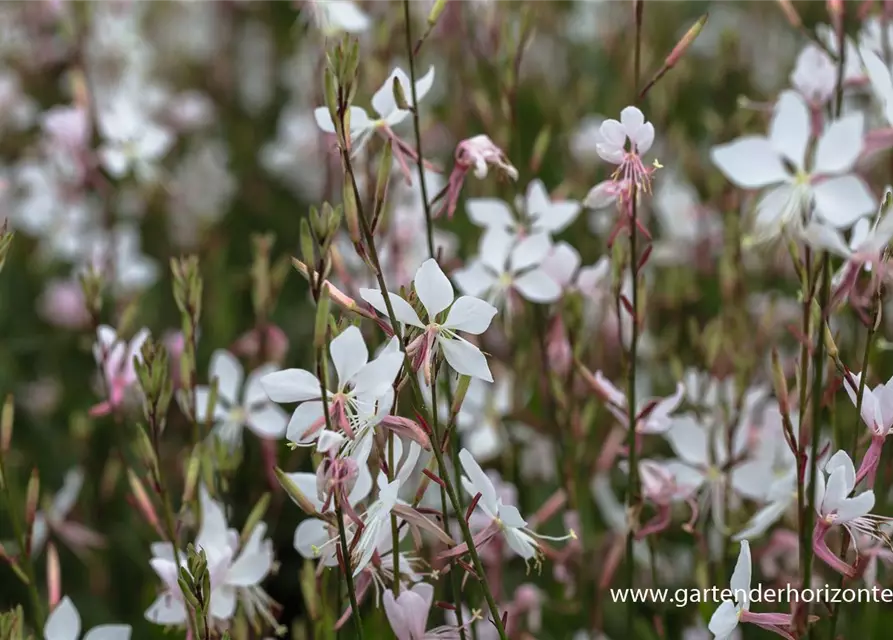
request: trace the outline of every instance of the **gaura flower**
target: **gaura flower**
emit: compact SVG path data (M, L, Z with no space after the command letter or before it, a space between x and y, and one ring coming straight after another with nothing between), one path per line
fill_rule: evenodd
M491 304L471 296L462 296L454 300L454 292L451 283L434 259L428 259L418 270L414 279L415 291L427 314L427 324L422 322L415 310L402 298L391 293L388 294L397 322L422 329L423 333L414 339L407 347L407 353L414 358L415 369L422 367L428 384L431 380L431 368L436 346L441 349L447 362L456 372L492 382L493 378L485 357L477 347L457 335L458 331L477 335L483 333L489 326L497 311ZM373 289L360 289L360 296L380 313L388 314L383 292ZM449 309L445 319L438 321L438 316Z
M494 198L479 198L469 199L465 204L470 220L476 225L488 230L498 228L513 233L536 234L540 233L557 234L564 230L576 219L581 209L581 203L572 200L552 201L542 181L534 180L529 183L524 204L524 218L519 220L513 213L507 202Z
M390 589L386 590L383 597L383 602L386 615L397 640L432 640L440 638L459 638L458 630L455 626L447 625L427 630L427 618L433 602L434 592L433 586L427 583L418 583L408 590L403 590L396 598Z
M469 171L473 170L475 177L481 180L487 177L490 167L493 167L512 180L518 180L518 171L508 160L505 154L488 136L482 134L461 141L455 151L454 167L449 177L444 205L437 213L438 217L444 213L451 219L455 211L465 178Z
M370 17L358 7L356 3L350 0L309 0L306 4L310 12L312 20L326 37L334 36L342 32L355 34L366 31L371 23Z
M615 181L636 186L646 192L650 190L652 169L646 169L640 157L649 151L654 141L655 133L653 125L645 120L643 113L637 107L629 106L621 111L620 120L606 119L599 128L600 141L596 148L599 156L607 162L619 165L613 177Z
M81 628L82 624L80 616L76 608L68 596L65 596L53 610L47 619L44 630L44 640L79 640L81 636ZM130 625L100 625L89 631L83 636L83 640L130 640L132 629Z
M97 341L93 347L93 353L104 380L107 400L93 407L89 412L94 416L107 415L126 403L128 394L137 386L137 376L134 364L134 358L142 362L142 345L150 335L148 329L143 329L134 336L129 343L120 340L114 328L102 324L97 330Z
M241 604L243 609L252 620L258 618L274 627L278 626L271 612L273 602L260 585L272 570L273 562L272 540L264 538L267 526L263 523L257 524L244 545L240 545L239 532L229 528L221 504L212 499L204 485L200 485L199 496L201 511L201 526L195 540L195 546L206 553L211 586L209 613L213 626L218 629L225 628L236 612L237 604ZM154 558L149 562L164 584L162 592L145 613L146 620L156 624L181 626L187 624L188 614L178 582L179 568L175 559L174 549L170 543L157 543L152 546ZM185 554L179 554L180 566L187 564Z
M217 394L212 413L214 423L213 432L217 438L234 448L239 447L242 441L242 430L246 426L259 437L276 439L284 436L289 417L282 409L270 401L261 383L262 378L276 370L275 365L264 365L252 372L243 388L244 371L239 361L230 352L220 349L211 354L210 377L217 380ZM196 391L197 421L204 422L208 419L209 386L197 386Z
M725 600L713 614L707 627L717 640L726 640L731 637L740 622L748 622L789 640L796 640L792 634L787 630L792 622L792 614L772 613L754 613L750 611L750 595L752 571L750 547L748 541L744 540L741 544L739 555L730 583L734 600Z
M358 327L352 325L330 342L330 352L337 377L337 390L327 392L329 416L333 427L353 441L349 448L359 446L372 429L390 412L393 392L392 387L403 360L397 339L393 339L378 357L369 362L367 346ZM321 383L313 373L302 369L289 369L264 375L260 383L272 401L281 403L288 402L299 402L287 426L287 438L294 443L303 446L314 444L326 424L321 397Z
M850 114L829 123L818 139L809 170L806 165L806 152L811 138L809 110L803 98L794 91L785 91L780 95L775 107L768 137L748 135L731 142L714 147L711 152L712 161L732 183L743 189L771 188L762 195L757 205L755 225L757 239L772 239L786 229L799 236L813 209L818 217L836 228L848 228L860 218L875 210L876 201L864 182L852 171L862 150L864 119L861 113Z

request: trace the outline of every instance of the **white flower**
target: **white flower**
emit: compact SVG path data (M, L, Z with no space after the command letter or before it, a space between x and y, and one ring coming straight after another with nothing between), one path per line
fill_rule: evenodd
M854 497L848 497L854 492L856 475L852 460L847 453L842 450L834 454L824 466L823 473L819 473L816 478L816 510L820 518L828 525L839 525L844 527L855 540L858 532L877 539L882 534L878 528L879 518L870 514L875 502L874 492L870 490L863 491ZM828 474L827 483L824 477Z
M158 178L157 164L168 152L174 144L175 138L172 132L154 123L128 99L117 98L109 106L99 111L98 126L104 141L98 152L104 167L114 178L122 178L132 170L139 182L152 182Z
M883 109L884 115L889 124L893 124L893 79L891 79L891 71L880 56L866 47L861 47L860 52L872 88Z
M808 102L817 107L825 104L834 92L836 87L837 75L836 65L827 53L814 44L807 44L801 51L797 59L795 67L790 76L791 83Z
M806 153L810 140L810 120L808 107L800 95L791 90L781 94L775 107L768 137L748 135L729 143L716 146L711 151L712 160L731 182L744 190L771 187L758 201L755 225L759 237L773 238L786 226L799 234L812 204L818 217L837 228L848 228L861 217L875 210L875 199L863 181L852 171L863 146L863 116L858 113L848 115L830 123L817 141L810 169L806 167Z
M271 601L260 585L270 572L273 564L272 540L264 538L267 526L263 523L257 524L245 544L240 547L239 532L229 528L221 505L212 499L204 485L200 485L201 527L195 539L195 546L206 553L211 585L210 614L215 626L222 626L233 617L239 602L250 618L260 617L269 624L277 625L270 612ZM187 620L187 612L178 582L179 569L175 560L173 547L168 543L153 544L153 559L149 562L164 584L164 590L146 612L146 619L158 625L185 625ZM179 554L181 566L185 566L185 553Z
M275 365L264 365L252 372L243 388L244 370L238 359L226 350L219 349L212 354L210 365L210 379L217 379L217 397L213 410L214 432L219 439L233 447L241 446L242 430L245 425L261 438L281 438L285 433L289 417L281 408L273 404L267 396L261 383L262 378L276 370ZM196 391L197 420L204 423L207 419L210 386L197 386Z
M524 207L526 218L522 223L517 220L508 204L501 200L493 198L483 198L469 199L466 204L469 219L475 224L486 229L500 228L512 232L526 231L532 235L540 233L557 234L567 228L577 217L581 209L580 202L570 200L553 202L541 180L534 180L528 186Z
M341 32L356 34L366 31L371 23L370 17L358 7L356 3L349 0L311 0L307 5L311 13L312 18L322 33L327 37L336 35Z
M502 418L511 411L512 399L512 377L509 373L498 377L492 386L479 379L471 379L462 405L456 417L456 422L462 436L463 444L477 460L487 461L497 457L503 451L505 444L505 437L503 433Z
M363 527L358 539L352 543L351 548L353 574L354 578L361 573L371 561L375 552L383 541L384 536L391 536L390 521L390 514L397 502L401 481L399 477L389 484L384 484L380 475L379 480L379 492L378 499L369 506L363 518Z
M884 437L888 435L893 425L893 377L885 384L879 384L874 389L864 386L861 408L861 418L874 436ZM854 406L858 404L857 399L858 388L861 382L862 373L852 373L855 390L846 379L843 385Z
M637 107L629 106L622 110L620 120L606 119L599 128L600 141L596 147L599 156L606 161L619 166L613 177L616 181L630 185L635 184L644 191L650 190L650 170L646 169L640 158L652 147L655 136L654 127L650 122L646 122L643 114Z
M65 596L53 610L47 619L44 630L44 640L78 640L81 636L81 619L76 608L68 596ZM127 640L131 638L132 629L130 625L100 625L92 629L83 636L83 640Z
M105 390L108 396L107 400L92 409L93 415L104 415L121 406L128 400L128 394L136 389L138 380L133 360L142 361L142 346L149 337L149 330L144 328L135 335L129 343L119 340L117 333L112 327L103 324L97 328L97 341L93 347L93 354L104 378Z
M450 282L434 259L428 259L418 270L414 279L415 290L427 314L427 324L423 323L413 308L401 297L388 293L397 321L403 324L423 329L424 333L410 347L410 351L417 354L426 365L426 379L430 380L430 364L433 357L435 344L441 349L446 360L456 372L492 382L493 378L485 357L477 347L457 335L457 331L478 335L486 331L497 312L496 308L486 302L471 296L462 296L454 300L454 291ZM387 314L387 306L381 290L361 289L360 296L382 314ZM448 309L447 317L438 323L437 316Z
M81 241L80 253L86 265L114 280L113 284L120 292L127 293L141 291L153 285L158 280L159 270L157 263L142 252L140 246L141 237L139 227L130 223L124 223L109 231L103 229L88 233Z
M561 286L541 267L552 247L550 237L543 233L527 236L522 239L506 231L494 227L485 232L481 238L478 258L473 259L465 268L459 269L452 275L463 293L484 299L498 307L506 303L508 295L514 289L526 300L537 303L550 303L558 300L562 292Z
M370 134L378 130L389 132L392 128L401 123L410 115L410 111L398 108L394 96L393 84L395 80L401 85L405 97L409 106L413 106L410 80L403 70L397 67L391 73L380 88L373 95L371 103L378 117L372 120L363 108L350 106L350 131L354 139L352 153L358 152L369 138ZM415 82L416 98L420 101L428 94L434 83L435 70L432 65L426 74ZM335 128L328 107L317 107L313 114L320 129L327 133L335 133Z
M333 427L351 438L350 448L358 447L371 431L390 411L393 393L392 386L403 361L396 336L378 357L369 362L367 347L360 331L356 326L350 326L330 343L330 354L336 371L337 383L336 391L327 391L329 413ZM314 374L302 369L289 369L264 375L260 382L271 401L279 403L301 402L295 410L288 424L286 436L291 441L302 446L314 443L326 423L321 396L320 382Z
M459 459L465 475L461 479L463 487L473 499L478 493L482 494L476 506L492 521L497 523L509 547L525 560L534 559L539 551L539 545L526 527L527 523L522 517L516 507L504 504L501 498L497 496L496 490L490 478L486 475L468 450L464 449L459 453Z
M751 581L751 555L748 540L742 540L738 559L730 581L730 585L734 600L725 600L713 614L707 628L713 633L718 640L723 640L730 637L738 625L743 613L748 611L750 606L749 597Z

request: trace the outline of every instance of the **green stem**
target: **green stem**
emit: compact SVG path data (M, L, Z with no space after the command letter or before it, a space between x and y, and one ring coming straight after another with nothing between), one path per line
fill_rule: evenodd
M415 55L411 32L410 0L403 0L405 27L405 37L409 68L410 88L412 103L411 110L414 129L415 140L416 162L426 222L426 237L429 254L431 258L436 258L433 235L434 228L430 205L428 201L423 156L416 84Z
M365 215L349 153L346 149L341 149L344 170L351 180L356 199L361 229L378 284L385 303L388 317L395 335L399 338L405 361L404 368L420 407L424 407L423 397L417 377L413 373L410 359L406 353L399 324L390 299L390 294L386 284L371 229ZM481 578L481 585L497 631L501 640L509 640L500 616L498 607L484 576L483 566L474 544L473 536L467 523L462 516L461 507L451 479L447 471L443 454L438 443L434 442L432 447L445 488L452 507L457 516L464 540L468 546L474 569ZM436 408L432 408L428 413L433 425Z
M7 508L19 551L20 564L27 579L27 585L32 605L35 629L38 636L43 636L46 617L41 596L37 584L32 554L27 547L27 537L24 524L19 517L24 511L16 493L13 489L12 482L5 465L5 455L0 452L0 484L4 489Z

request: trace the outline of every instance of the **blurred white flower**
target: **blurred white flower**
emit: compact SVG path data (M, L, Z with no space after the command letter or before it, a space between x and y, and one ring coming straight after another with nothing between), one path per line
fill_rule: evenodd
M68 596L65 596L53 610L47 619L44 630L44 640L79 640L81 636L81 618L75 606ZM130 640L132 629L130 625L100 625L90 630L83 636L83 640Z

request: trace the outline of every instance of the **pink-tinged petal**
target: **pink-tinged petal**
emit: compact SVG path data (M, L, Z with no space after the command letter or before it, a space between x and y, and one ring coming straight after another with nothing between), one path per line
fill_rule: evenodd
M637 152L640 156L646 154L652 146L655 138L655 131L653 126L650 122L645 124L639 130L634 137L631 138Z
M860 113L853 113L831 123L819 139L816 149L812 172L816 175L825 174L840 174L851 170L859 156L864 146L864 116Z
M475 335L479 335L488 329L498 310L485 301L469 296L461 296L452 305L443 326L451 330L464 332Z
M320 384L318 378L308 371L300 369L288 369L269 374L261 379L261 383L270 400L281 403L302 402L320 397Z
M515 220L511 209L508 204L501 200L494 198L475 198L466 201L466 210L471 221L476 225L485 228L497 227L508 229L515 227Z
M612 119L608 119L603 122L599 128L599 134L602 140L609 148L622 150L626 142L627 134L625 127L619 121Z
M398 604L391 590L387 589L383 595L382 600L386 616L394 634L398 640L413 640L413 635L405 615L406 612L403 607Z
M634 106L628 106L621 111L620 120L627 136L631 139L635 138L645 123L645 118L641 110Z
M787 181L789 175L777 153L767 138L754 136L746 136L731 142L713 147L710 154L713 162L732 183L742 189L757 189Z
M330 352L335 368L339 384L337 388L342 389L366 364L368 360L368 351L360 329L355 326L350 326L330 342Z
M435 317L447 308L454 301L454 293L451 283L443 272L435 259L430 258L421 265L415 276L414 283L416 292L428 314L429 322L433 322Z
M421 328L425 326L409 303L405 301L402 297L389 293L388 295L397 321L402 323L407 324ZM387 317L388 313L387 305L381 291L379 290L361 288L359 291L361 298L368 303L381 314Z
M780 95L775 107L772 120L770 124L769 140L776 152L788 160L799 170L804 170L806 149L809 142L811 121L808 107L801 95L794 91L785 91Z
M815 201L816 213L831 225L839 229L848 228L860 218L870 214L876 210L877 202L865 183L858 177L854 175L845 175L824 180L812 186Z

